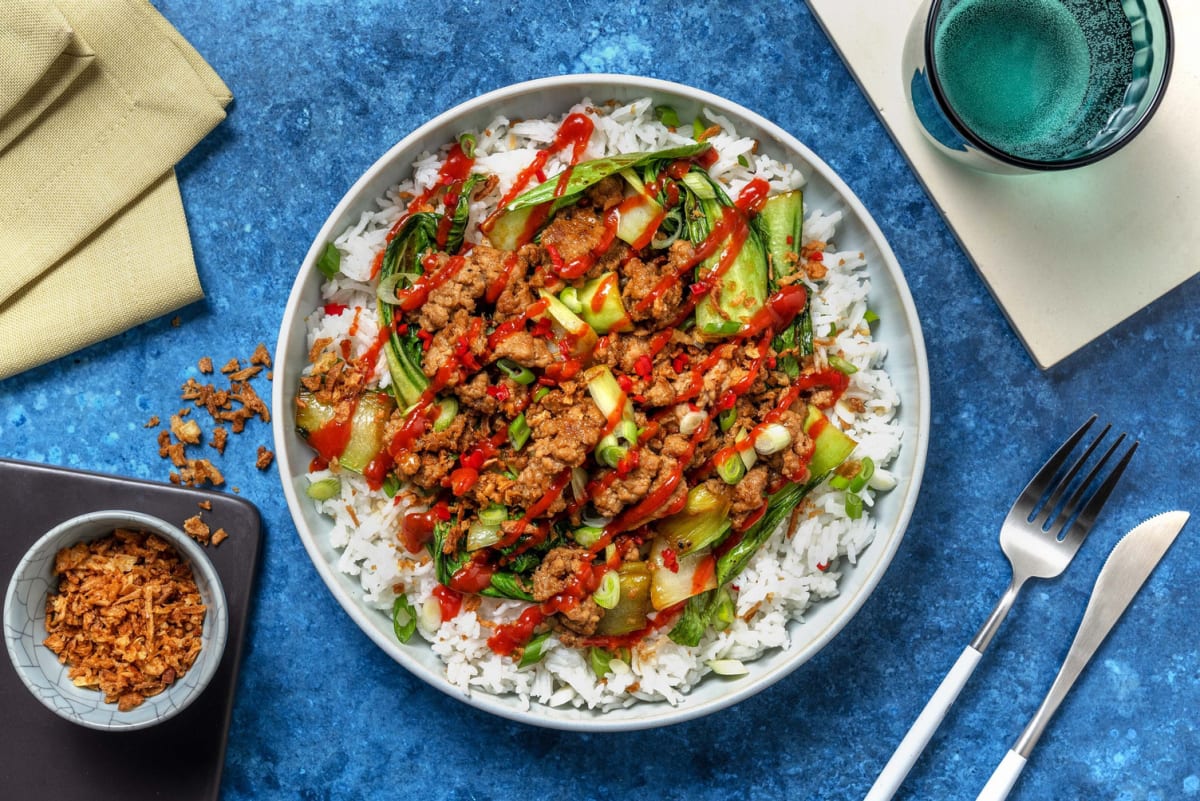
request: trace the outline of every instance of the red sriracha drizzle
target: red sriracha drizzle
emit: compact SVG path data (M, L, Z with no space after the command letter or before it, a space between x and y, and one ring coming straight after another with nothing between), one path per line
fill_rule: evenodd
M715 414L734 405L756 380L774 332L790 324L808 301L803 286L782 286L734 335L734 342L761 337L760 352L746 380L728 388L690 438L688 450L678 457L675 471L656 484L651 493L609 522L590 551L600 553L616 535L639 528L652 514L676 512L687 500L681 492L684 470L699 443L707 437ZM661 279L633 308L642 312L700 263L719 254L703 278L692 283L677 323L689 316L699 300L713 291L736 258L749 232L749 216L759 212L771 187L763 180L754 179L742 190L733 206L725 207L706 239L697 245L692 259ZM569 467L555 476L544 496L534 503L493 548L475 553L435 594L445 620L460 613L462 593L477 593L489 587L494 573L509 559L550 535L550 521L540 519L561 496L572 478ZM403 423L387 450L390 458L413 446L439 414L433 401L454 374L465 379L483 367L473 348L484 336L485 318L477 317L466 335L453 344L453 351ZM587 564L560 595L526 609L516 621L498 626L487 642L494 652L509 656L528 641L549 615L572 608L597 587L606 567ZM489 231L500 213L535 177L544 182L544 168L551 154L571 148L570 165L556 181L554 197L564 194L575 165L581 160L593 131L592 121L579 113L566 117L550 147L538 153L501 200L498 208L481 226ZM430 293L454 277L466 261L460 254L439 264L430 256L424 273L409 288L396 293L401 312L413 312L428 300ZM467 448L446 483L455 497L469 492L507 435L502 432ZM607 214L601 245L569 262L553 247L546 247L556 276L569 280L582 276L612 243L621 211L642 202L635 196ZM533 335L553 340L553 329L545 314L549 301L539 299L519 315L500 324L485 340L490 352L507 336L528 330ZM398 537L407 549L416 553L432 538L434 525L451 517L444 500L428 511L406 514ZM448 187L445 202L448 210L457 200L472 164L456 145L436 184L409 204L415 210L428 201L439 187ZM689 387L679 397L680 403L696 396L703 384L703 376L734 347L732 342L697 360L681 352L670 362L675 374L690 373ZM844 375L832 370L799 378L762 423L774 422L804 389L823 385L839 396L848 382ZM563 357L538 379L544 385L568 379L586 366L587 354L575 353L577 338L569 334L555 343ZM589 499L638 466L640 453L634 446L615 468L588 482L582 498L572 498L567 509L577 511ZM662 611L642 631L620 637L589 638L588 644L631 644L677 617L681 605ZM673 325L653 336L649 353L636 359L633 371L643 381L653 377L654 356L670 343ZM512 252L505 258L500 278L487 288L485 299L492 304L501 296L519 260ZM549 216L550 202L530 213L523 240L530 240ZM715 558L700 566L693 581L704 587L715 568ZM512 397L508 385L489 385L487 393L501 403ZM678 554L668 547L661 552L665 569L679 571ZM694 163L685 158L665 171L678 179ZM765 512L765 503L730 537L728 545ZM637 401L631 376L615 376L623 391ZM601 306L608 291L620 290L616 284L593 297L593 307ZM651 420L641 441L652 437L661 425ZM621 418L619 409L605 424L608 433ZM716 153L710 150L694 161L711 163ZM439 245L444 242L447 217L439 228ZM607 337L597 340L597 352L608 344ZM495 551L505 549L509 555L496 559ZM657 180L648 189L658 194ZM426 348L431 337L422 331ZM325 313L334 313L335 303Z

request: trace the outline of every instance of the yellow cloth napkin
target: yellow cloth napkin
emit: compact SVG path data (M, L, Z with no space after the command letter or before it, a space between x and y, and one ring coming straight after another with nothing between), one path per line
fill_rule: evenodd
M221 120L232 96L217 75L160 14L143 0L5 0L5 14L0 16L0 379L53 359L202 298L182 208L172 166Z

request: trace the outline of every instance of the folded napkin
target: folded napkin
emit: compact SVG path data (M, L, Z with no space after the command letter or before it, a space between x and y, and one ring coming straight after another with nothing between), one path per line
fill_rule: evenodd
M7 0L0 20L0 379L66 354L202 298L173 166L222 119L232 96L219 77L159 13L144 0Z

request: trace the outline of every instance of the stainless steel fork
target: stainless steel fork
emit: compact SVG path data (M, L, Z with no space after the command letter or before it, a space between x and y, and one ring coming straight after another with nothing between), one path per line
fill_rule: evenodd
M1135 440L1113 468L1105 474L1105 467L1127 437L1122 432L1081 481L1077 478L1112 427L1107 425L1068 467L1068 461L1098 417L1093 414L1051 457L1028 484L1013 505L1003 523L999 542L1012 567L1012 580L996 607L936 690L866 796L864 801L886 801L892 798L949 710L1013 605L1024 583L1031 578L1052 578L1062 573L1075 555L1139 445Z

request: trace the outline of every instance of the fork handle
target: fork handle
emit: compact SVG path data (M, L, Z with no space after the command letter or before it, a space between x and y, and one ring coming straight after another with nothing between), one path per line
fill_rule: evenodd
M964 650L917 718L868 793L863 801L888 801L896 792L932 737L978 664L982 653L969 645Z
M1009 750L977 797L977 801L1004 801L1007 797L1026 764L1026 758L1014 750Z

